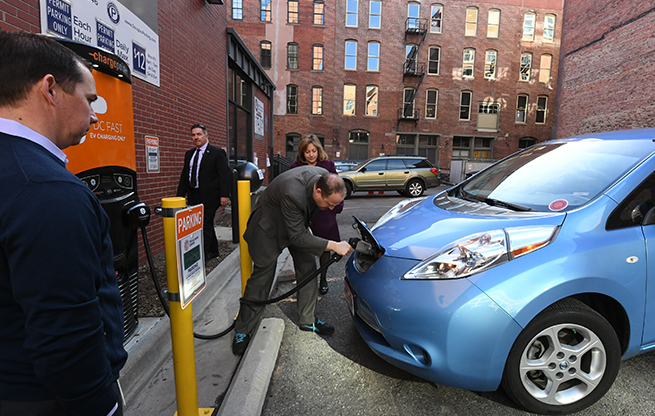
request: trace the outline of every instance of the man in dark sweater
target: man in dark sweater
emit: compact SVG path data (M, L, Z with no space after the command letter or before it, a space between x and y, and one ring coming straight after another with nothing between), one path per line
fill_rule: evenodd
M65 169L67 158L61 149L78 144L91 125L98 120L90 104L97 98L94 80L88 66L76 55L55 42L40 35L0 31L0 200L0 416L13 415L28 416L47 415L122 416L122 405L116 381L127 357L123 344L123 323L121 299L113 266L113 255L109 232L109 220L95 196L79 179Z

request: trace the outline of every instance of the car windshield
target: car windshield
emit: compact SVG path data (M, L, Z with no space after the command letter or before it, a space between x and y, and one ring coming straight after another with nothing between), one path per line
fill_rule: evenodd
M651 140L615 141L587 140L533 146L504 160L475 176L468 182L455 189L451 195L521 211L567 211L580 206L594 199L655 150L654 144Z

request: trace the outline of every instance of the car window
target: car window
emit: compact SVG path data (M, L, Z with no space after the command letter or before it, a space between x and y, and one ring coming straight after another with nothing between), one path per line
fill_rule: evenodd
M390 159L388 160L387 161L387 169L390 170L404 170L408 168L406 166L402 159Z
M481 200L491 199L520 205L540 212L557 211L567 211L585 204L602 193L655 150L655 146L651 141L641 140L585 140L534 146L507 158L475 176L461 187L462 195Z
M366 166L366 172L385 170L387 161L385 160L374 160Z
M633 226L638 226L639 224L635 224L632 220L632 211L640 204L645 203L651 207L654 205L655 201L655 173L654 173L635 189L613 212L608 219L606 227L607 230L625 228ZM648 206L645 207L647 210Z
M410 168L418 169L419 168L430 168L433 166L425 159L421 159L414 158L410 159L404 159L406 165Z

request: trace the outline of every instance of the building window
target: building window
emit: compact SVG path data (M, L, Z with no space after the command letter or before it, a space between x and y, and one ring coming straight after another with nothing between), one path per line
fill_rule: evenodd
M531 74L532 54L528 53L521 54L520 75L520 81L530 81Z
M376 42L369 42L368 46L368 50L367 71L379 71L380 47L380 43Z
M430 46L428 53L429 54L428 59L428 74L435 75L439 75L440 65L440 47L436 46Z
M357 70L357 42L352 40L347 40L345 43L345 70Z
M346 26L351 27L358 27L358 0L347 0L346 11Z
M415 102L416 90L413 88L405 88L403 96L403 118L416 118L415 109Z
M323 66L323 55L324 49L323 45L313 45L313 60L312 69L314 70L321 71L324 69Z
M474 74L475 50L470 48L464 49L463 58L462 77L469 78L473 78Z
M370 1L369 24L369 28L377 29L381 29L381 1L377 0L372 0Z
M369 85L370 86L366 86L366 103L365 116L378 116L378 92L379 90L377 86L373 86Z
M299 133L290 133L286 135L286 152L285 156L290 159L295 160L298 151L298 147L302 137Z
M267 41L260 41L260 63L263 68L271 68L271 42Z
M554 41L554 34L555 30L556 16L552 14L545 14L544 26L543 37L545 41Z
M493 50L487 50L486 52L485 63L484 78L489 79L496 79L496 73L497 51Z
M407 29L418 29L420 26L420 19L419 21L420 13L420 3L409 2L408 5L408 12Z
M535 23L535 19L536 15L533 13L526 13L524 16L522 41L534 41Z
M488 14L488 18L487 37L490 38L499 38L500 14L500 10L496 9L490 9Z
M298 114L298 85L288 85L286 90L287 94L287 114Z
M298 43L287 43L287 69L294 70L298 69Z
M442 33L443 11L443 5L439 4L433 4L431 7L431 12L430 33Z
M517 102L515 122L518 123L526 123L527 116L528 100L528 96L523 94L519 94L517 98Z
M489 102L484 102L479 104L478 108L477 129L481 131L491 131L495 132L498 131L499 111L500 105L495 103Z
M469 160L488 160L492 158L492 149L493 139L481 137L469 137L453 136L453 146L452 159Z
M362 130L353 130L349 132L349 143L348 158L354 160L365 160L369 158L368 146L369 142L369 132Z
M288 0L287 3L287 22L296 24L299 23L299 1L297 0Z
M548 96L539 96L537 100L536 120L535 121L536 124L545 124L547 115L547 108Z
M470 91L462 91L461 94L460 99L459 116L459 120L470 120L470 114L472 94Z
M235 20L243 20L243 0L233 0L232 3L232 19Z
M537 138L527 137L522 137L524 138L520 138L518 144L518 148L521 149L527 148L533 145L537 142Z
M312 89L312 114L317 115L323 115L323 88L319 86L313 86Z
M260 3L260 20L264 22L271 22L271 6L272 0L261 0Z
M466 10L466 17L465 36L477 36L478 9L474 7L468 7Z
M325 24L324 17L324 2L322 1L314 1L313 6L313 24L316 25L323 25Z
M426 94L426 100L425 119L436 119L437 117L438 90L434 89L427 89Z
M344 85L343 106L343 115L355 115L356 93L356 86L347 84Z
M539 82L549 84L550 82L551 71L552 63L552 55L548 54L541 55L541 58L539 76Z

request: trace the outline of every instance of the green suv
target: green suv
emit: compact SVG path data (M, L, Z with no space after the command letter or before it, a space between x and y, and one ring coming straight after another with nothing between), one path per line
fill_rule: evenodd
M414 197L421 196L427 188L440 186L439 171L426 159L419 156L382 156L369 159L348 170L339 172L346 185L346 199L354 192L361 191L377 191L396 190L399 194Z

